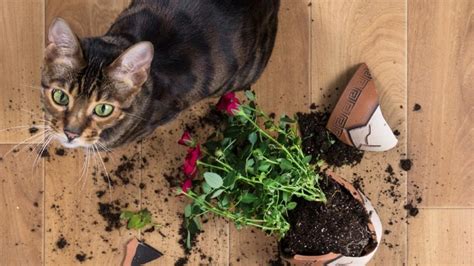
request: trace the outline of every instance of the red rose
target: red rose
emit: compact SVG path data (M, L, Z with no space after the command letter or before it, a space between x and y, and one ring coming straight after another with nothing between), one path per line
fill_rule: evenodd
M230 92L225 94L221 97L216 105L217 110L224 112L224 111L228 113L228 114L232 116L236 114L239 110L240 103L234 92Z
M189 149L185 159L184 165L184 169L183 169L186 176L191 177L192 177L196 174L197 170L197 162L199 158L201 155L200 145L198 145L194 148Z
M185 131L182 136L178 142L178 144L190 147L194 147L195 146L195 142L188 131Z
M186 179L182 184L181 187L183 192L186 193L192 186L192 182L191 178Z

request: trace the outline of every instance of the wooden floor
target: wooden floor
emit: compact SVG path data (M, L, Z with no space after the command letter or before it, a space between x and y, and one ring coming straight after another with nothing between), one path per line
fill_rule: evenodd
M398 147L386 153L366 153L361 165L337 171L349 179L359 175L364 178L365 191L376 205L386 230L381 246L371 265L474 265L474 184L473 175L474 155L474 0L283 0L280 15L280 26L274 54L264 76L255 87L264 110L293 114L298 111L308 111L311 103L332 105L356 64L367 61L375 79L383 112L392 128L400 132ZM199 114L204 104L187 111L176 121L157 130L155 138L114 151L106 165L109 170L116 169L123 154L135 161L136 167L126 174L133 180L130 185L118 186L99 199L95 192L107 189L107 185L97 173L101 171L89 166L86 177L78 181L84 160L83 151L67 150L65 157L55 154L56 143L48 149L50 156L40 159L36 166L32 167L36 154L28 150L29 144L42 142L41 136L31 138L27 128L34 122L41 123L42 114L39 99L39 73L47 25L57 16L65 18L80 36L102 34L122 9L128 4L128 0L0 0L0 129L19 127L8 131L0 130L0 202L3 220L0 224L0 265L77 265L76 254L84 254L91 258L82 263L89 265L118 265L122 259L124 243L133 236L139 236L166 254L152 265L171 265L184 255L177 242L181 211L187 200L173 195L163 175L181 162L174 160L184 152L176 144L184 125ZM263 265L276 256L275 240L251 230L238 231L226 222L211 219L204 227L206 232L200 236L198 250L189 257L190 264L235 265ZM104 233L105 222L98 214L98 203L117 199L129 205L129 209L148 208L162 227L157 232L141 234L123 229ZM391 190L391 184L385 181L388 163L393 167L400 184ZM413 201L420 210L416 217L408 217L403 205ZM412 159L414 164L410 172L401 171L399 161L406 158ZM57 248L56 243L62 236L70 243L63 249ZM421 104L421 110L413 112L414 104Z

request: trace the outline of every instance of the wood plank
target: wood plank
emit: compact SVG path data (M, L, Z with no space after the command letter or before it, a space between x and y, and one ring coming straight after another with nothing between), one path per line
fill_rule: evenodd
M119 200L118 209L113 209L113 213L118 213L122 210L139 210L140 204L140 147L133 144L122 149L115 150L110 154L102 154L101 158L109 158L103 167L99 157L91 154L87 162L86 153L79 149L65 150L66 154L62 156L55 154L58 146L54 145L49 149L50 155L45 164L45 224L46 228L45 241L45 256L46 264L59 265L69 265L78 263L77 254L86 254L86 259L82 264L91 265L119 265L124 257L124 247L131 238L138 235L138 231L132 231L125 228L107 230L108 223L99 214L99 203L109 204ZM110 178L116 183L110 191L105 174L104 166L110 174ZM62 248L58 246L58 242L62 237L70 244ZM118 176L131 179L129 185L122 182ZM86 172L82 172L84 164L88 165ZM119 165L123 165L125 170L119 170ZM123 155L128 158L124 162ZM127 165L129 161L133 166Z
M10 154L10 155L4 158L0 158L0 178L1 182L0 193L0 204L5 220L1 223L0 228L1 239L0 242L0 255L2 265L43 265L43 212L44 206L43 202L44 198L43 193L43 163L40 161L37 167L33 168L31 164L26 162L32 162L31 157L36 154L29 152ZM12 149L14 145L8 145L2 144L0 147L0 154L3 154Z
M228 263L229 231L228 223L221 219L211 217L203 226L204 232L199 235L197 243L189 256L185 256L183 247L178 243L181 239L179 232L183 219L184 208L189 201L184 197L176 195L176 186L171 186L165 177L173 179L179 184L179 175L176 170L180 171L185 155L186 149L176 143L185 128L184 124L191 125L208 109L208 104L216 101L216 99L211 99L202 102L184 112L174 121L157 129L154 136L144 141L142 155L148 163L142 171L142 177L145 187L142 193L142 208L148 208L154 216L154 220L162 226L153 233L146 233L142 236L147 242L164 253L164 256L149 265L172 265L179 260L188 259L189 265L209 264L214 265L224 265ZM194 135L198 138L205 138L209 133L208 129L196 126Z
M422 209L416 219L411 220L408 229L409 238L408 243L409 265L474 265L474 247L473 243L474 239L474 209Z
M310 52L310 8L306 0L283 0L281 4L279 15L279 26L274 50L266 70L254 86L260 106L264 111L276 113L277 117L282 114L293 116L296 112L307 110L310 103L310 86L309 82ZM277 258L277 242L275 238L266 236L257 229L249 228L238 230L230 226L230 263L237 265L264 265Z
M40 142L42 137L28 139L30 135L28 129L35 123L40 124L43 117L39 99L40 69L42 61L43 46L44 0L23 1L11 0L3 0L0 6L0 83L2 87L0 102L0 143L19 143L25 140L29 142Z
M50 149L52 158L45 164L46 173L46 205L45 222L47 228L45 242L46 264L68 265L78 263L76 254L86 254L86 260L82 264L99 265L119 265L124 255L123 249L127 241L133 236L137 236L138 232L127 230L123 228L109 232L104 231L106 224L102 217L98 214L98 202L107 202L119 200L121 209L139 210L140 201L140 192L139 185L141 176L139 166L141 145L132 144L125 148L114 150L112 154L106 155L111 159L104 165L110 171L115 171L122 162L120 158L124 155L133 160L134 167L121 174L132 179L130 184L126 185L119 181L110 192L97 199L96 191L108 191L108 184L100 175L103 171L98 157L89 161L88 171L80 181L82 166L84 162L84 152L79 150L67 150L67 156L55 156L54 147ZM54 17L59 16L68 21L75 32L81 37L86 36L103 34L117 16L127 5L129 1L70 1L48 0L46 6L46 26L45 31ZM57 242L62 235L69 243L64 249L57 248ZM112 175L113 180L118 180L116 175Z
M410 139L408 143L409 155L414 161L414 165L409 174L411 195L420 186L423 201L420 206L433 207L474 207L473 181L474 173L473 167L474 163L473 151L474 147L474 104L474 2L470 0L448 0L424 1L409 1L408 10L410 25L408 33L409 39L409 94L408 111ZM415 103L421 104L421 110L413 113L412 109Z
M383 223L384 228L390 230L390 234L384 236L382 245L372 261L374 265L403 265L406 260L406 226L404 220L406 214L402 207L406 196L406 176L398 167L400 158L406 151L406 22L405 1L383 0L353 1L338 1L324 0L322 1L312 1L311 76L312 91L311 100L316 104L331 108L336 102L340 94L359 63L366 62L371 70L376 85L383 114L393 129L401 132L397 147L390 151L382 153L366 153L362 162L355 167L336 170L342 177L351 180L355 174L364 178L365 191L375 204ZM399 185L394 187L394 192L391 197L389 192L391 185L384 180L388 175L385 170L389 164L395 169L395 177L399 179Z

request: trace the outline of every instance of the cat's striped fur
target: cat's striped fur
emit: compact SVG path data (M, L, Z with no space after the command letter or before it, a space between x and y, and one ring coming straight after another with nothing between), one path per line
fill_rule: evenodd
M51 26L48 37L49 43L46 49L42 77L43 92L42 96L47 116L62 143L68 147L87 146L99 140L108 147L116 147L144 137L152 132L157 127L170 120L187 107L206 97L221 95L227 91L247 88L259 78L271 55L276 35L279 0L134 0L119 16L104 36L77 39L64 21L56 20ZM106 118L95 117L93 111L94 105L102 102L112 104L115 108L112 115ZM64 90L71 100L68 106L57 106L52 98L52 90ZM80 135L76 140L69 140L63 130Z

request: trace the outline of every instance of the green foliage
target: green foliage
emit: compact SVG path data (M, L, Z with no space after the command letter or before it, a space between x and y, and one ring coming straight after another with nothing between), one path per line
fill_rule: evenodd
M297 133L295 120L285 116L281 117L277 123L256 107L255 96L251 91L245 93L250 103L239 106L241 111L235 116L229 117L221 132L215 132L204 145L205 149L204 156L198 162L200 173L204 173L200 184L184 194L193 200L185 209L186 225L188 229L188 245L193 234L197 233L201 227L198 218L208 213L212 213L233 221L238 227L253 226L282 238L288 230L290 226L286 218L288 211L296 207L295 197L300 197L312 201L326 201L325 197L318 184L319 176L315 170L315 166L310 165L311 157L304 155L301 146L301 141Z
M127 222L127 228L130 229L141 229L147 226L151 225L155 225L152 221L152 217L150 212L146 208L137 212L127 211L122 211L120 218L122 220L126 220Z

